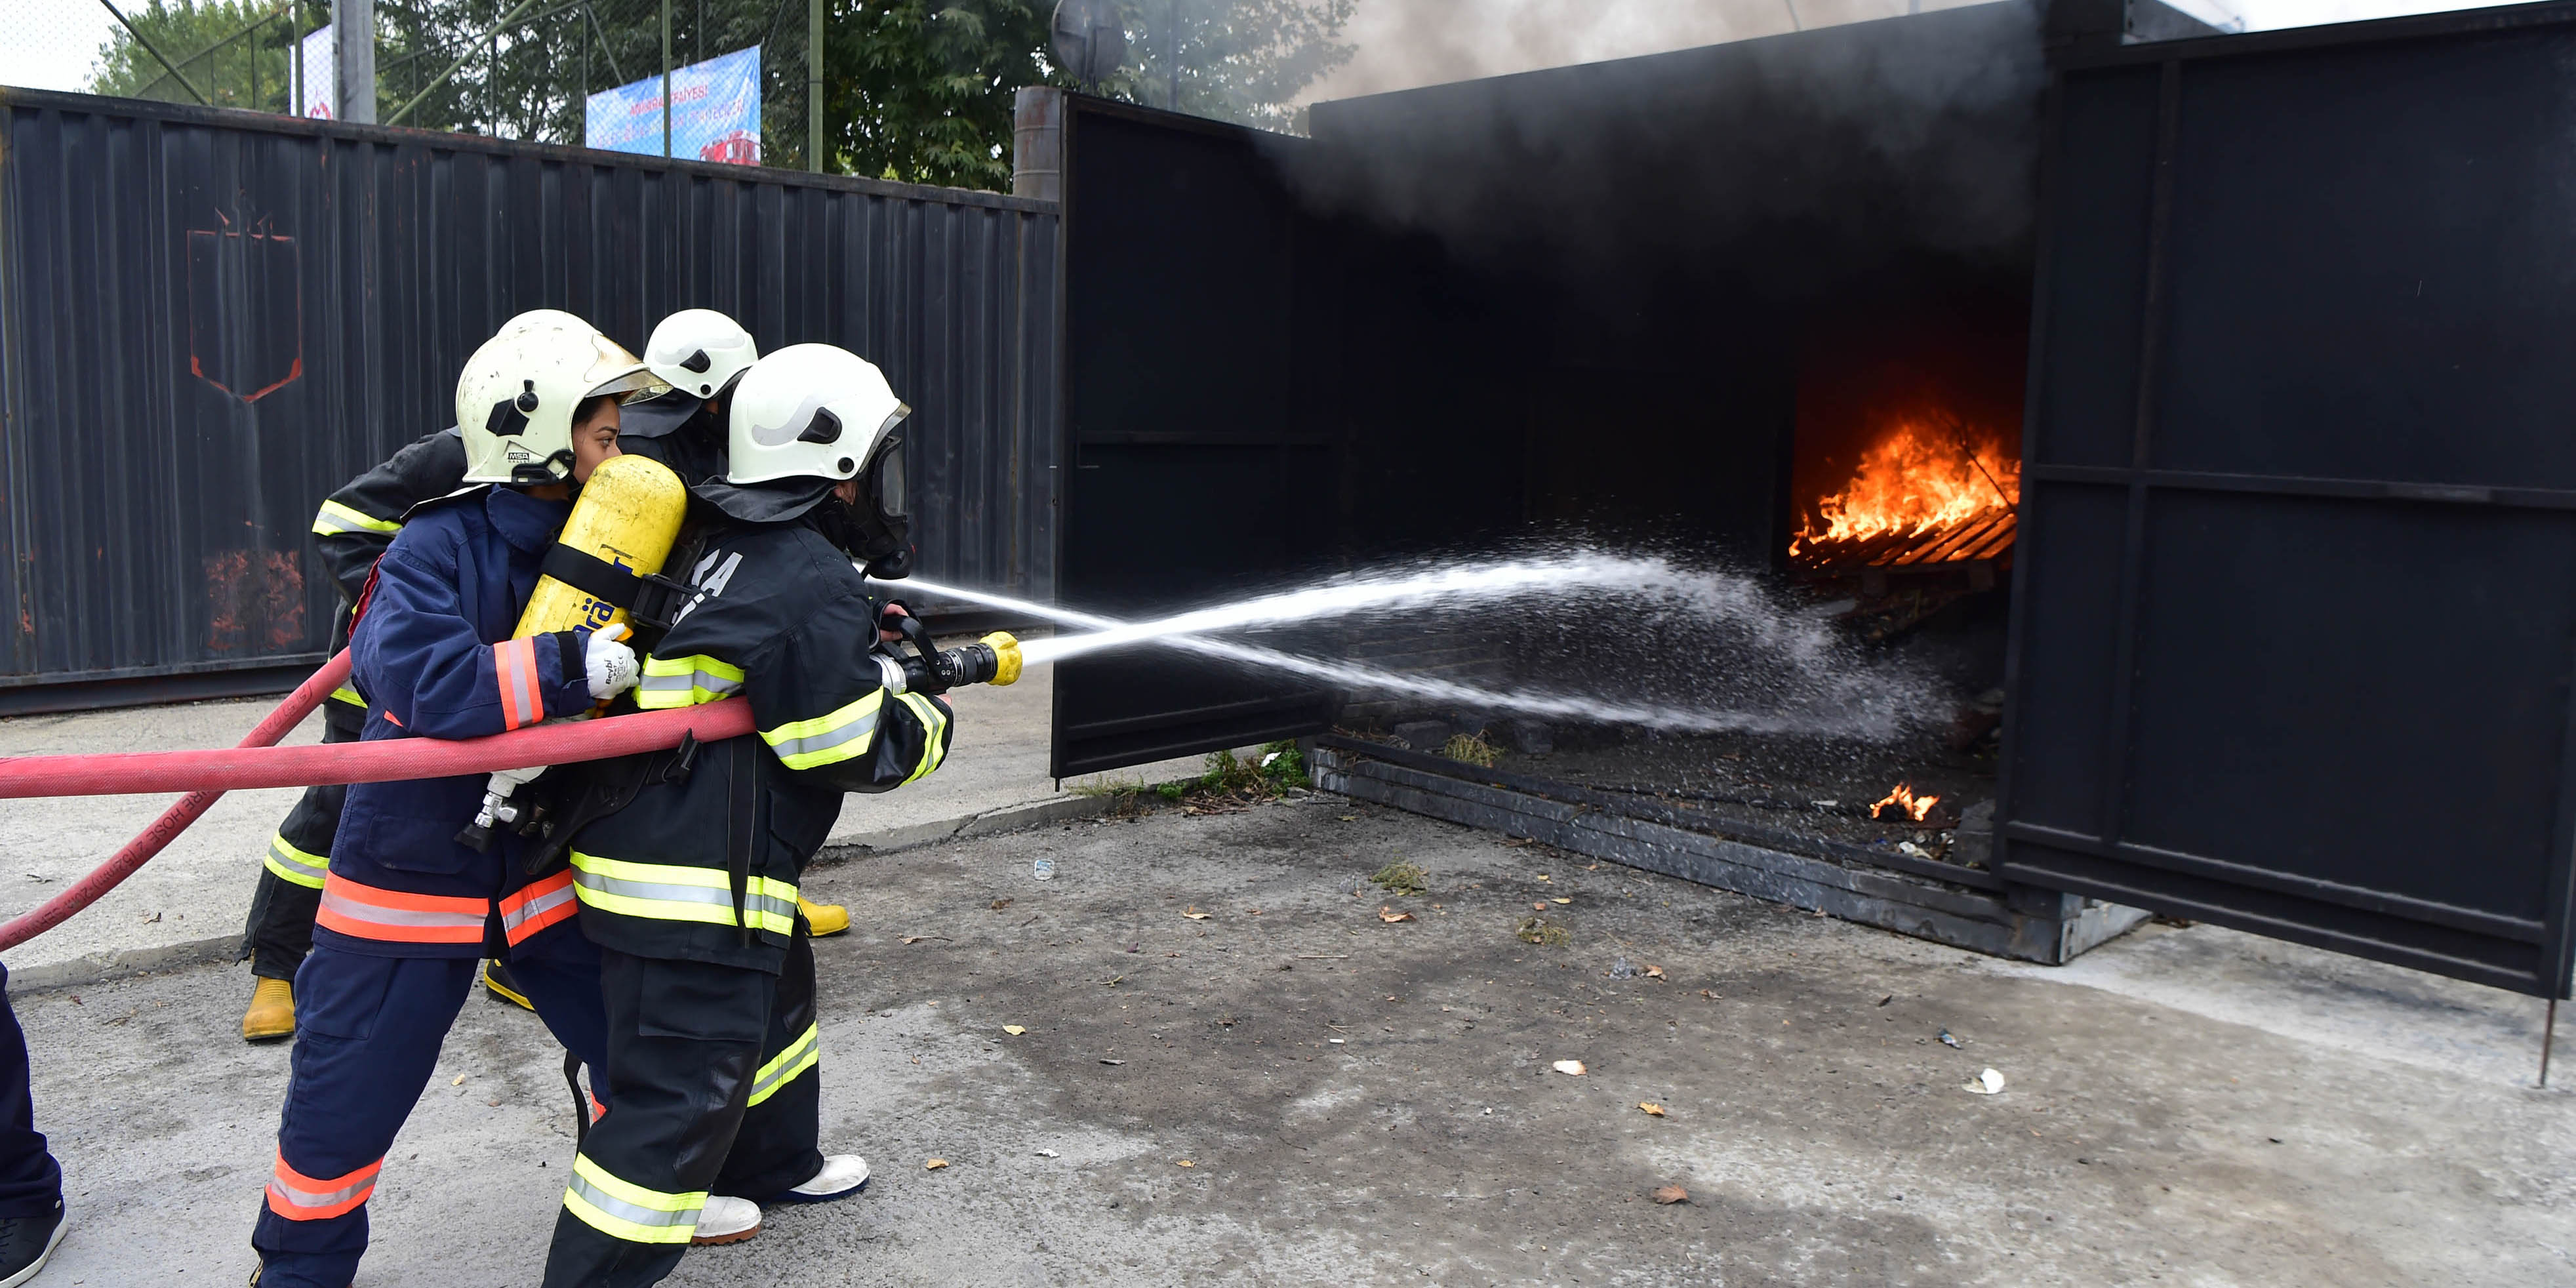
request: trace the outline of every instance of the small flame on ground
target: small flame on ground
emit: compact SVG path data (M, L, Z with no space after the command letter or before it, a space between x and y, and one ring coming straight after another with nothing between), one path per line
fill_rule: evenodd
M1896 534L1916 535L1955 528L2019 503L2019 462L2006 452L1999 434L1977 431L1943 412L1901 418L1864 453L1844 489L1821 498L1790 543L1791 555L1813 554L1815 547L1865 541Z
M1871 815L1873 819L1881 818L1890 808L1899 811L1901 815L1915 822L1923 822L1942 798L1937 795L1916 796L1908 784L1898 784L1887 797L1871 805Z

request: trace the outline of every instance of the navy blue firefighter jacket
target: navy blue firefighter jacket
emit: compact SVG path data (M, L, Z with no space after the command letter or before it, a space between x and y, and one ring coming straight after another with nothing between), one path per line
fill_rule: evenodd
M410 515L377 565L375 586L351 637L353 680L370 701L364 741L420 736L450 740L486 736L585 711L592 705L583 662L587 630L510 639L546 552L571 512L569 502L540 500L508 487L491 487L429 504ZM485 854L455 840L479 811L487 774L352 785L347 796L316 921L315 943L378 956L467 957L483 956L488 936L513 947L576 914L568 872L531 883L518 861L526 841L502 831Z

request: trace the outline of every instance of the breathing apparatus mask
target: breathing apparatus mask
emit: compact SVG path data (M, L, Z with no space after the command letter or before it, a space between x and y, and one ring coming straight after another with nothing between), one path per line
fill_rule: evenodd
M859 475L856 500L846 503L831 495L812 513L816 528L836 546L864 564L867 577L877 580L899 580L910 573L914 550L909 538L910 511L903 435L898 425L883 432L878 450Z

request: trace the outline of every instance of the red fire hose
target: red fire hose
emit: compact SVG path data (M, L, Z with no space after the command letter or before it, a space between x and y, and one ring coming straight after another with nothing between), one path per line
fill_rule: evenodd
M64 921L126 879L204 813L228 790L431 778L614 757L676 746L687 732L708 743L752 732L748 703L736 701L598 720L550 723L492 737L453 741L414 739L279 748L273 745L346 680L350 662L344 650L294 691L235 748L173 752L0 758L0 798L188 791L133 840L86 877L44 904L0 927L0 950L12 948Z

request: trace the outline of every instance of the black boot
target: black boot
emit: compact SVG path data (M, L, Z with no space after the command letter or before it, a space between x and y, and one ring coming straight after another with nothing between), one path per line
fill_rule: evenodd
M59 1242L64 1229L63 1208L59 1199L50 1213L36 1216L0 1218L0 1288L16 1288L35 1279Z

